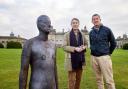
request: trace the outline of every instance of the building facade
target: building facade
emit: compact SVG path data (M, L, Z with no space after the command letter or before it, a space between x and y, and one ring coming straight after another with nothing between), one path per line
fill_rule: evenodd
M124 44L128 43L128 38L127 34L124 34L123 37L119 36L119 38L118 36L116 40L117 44L117 48L122 48Z
M5 49L7 46L7 42L8 42L12 41L21 43L22 47L23 45L26 40L25 38L21 38L19 35L18 37L14 36L14 33L12 32L11 31L10 36L0 36L0 43L2 43Z
M62 31L63 32L56 32L56 30L54 29L50 32L49 36L49 40L53 41L56 45L58 47L62 47L64 38L64 35L66 32L65 33L63 28ZM82 30L80 31L84 33L86 38L88 42L88 47L90 47L89 42L89 34L85 26L84 29L80 29Z

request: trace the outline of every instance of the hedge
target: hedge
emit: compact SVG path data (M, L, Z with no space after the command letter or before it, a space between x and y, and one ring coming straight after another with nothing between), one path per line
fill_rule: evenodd
M4 48L4 46L1 42L0 44L0 48Z
M122 48L126 50L128 50L128 43L124 44Z
M22 46L20 42L15 42L11 41L7 43L7 48L22 48Z

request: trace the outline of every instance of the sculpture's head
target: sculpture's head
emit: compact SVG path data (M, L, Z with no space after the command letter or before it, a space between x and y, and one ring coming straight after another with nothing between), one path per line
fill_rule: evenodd
M38 17L37 22L37 26L39 30L39 31L44 33L49 34L49 33L51 30L51 22L49 17L45 15L42 15Z

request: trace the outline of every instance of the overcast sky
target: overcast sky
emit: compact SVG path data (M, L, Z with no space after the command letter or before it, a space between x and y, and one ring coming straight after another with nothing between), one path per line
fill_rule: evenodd
M70 23L71 19L74 17L78 18L80 21L80 29L82 29L86 24L86 26L89 32L90 30L93 25L91 22L91 16L95 13L97 13L101 15L102 23L112 29L113 32L116 37L126 33L128 34L128 0L0 0L0 36L8 36L11 32L12 31L14 32L15 36L19 35L28 39L38 35L38 30L36 24L37 17L43 14L48 15L50 18L53 26L59 33L64 28L66 31L71 28Z

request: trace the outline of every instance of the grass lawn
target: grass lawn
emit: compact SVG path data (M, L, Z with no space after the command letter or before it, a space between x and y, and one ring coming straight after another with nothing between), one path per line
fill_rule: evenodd
M0 89L18 89L18 79L20 67L20 61L21 49L0 49ZM114 74L114 78L116 86L116 89L128 89L128 50L126 50L116 49L112 56L113 66ZM89 51L90 53L89 49L86 54L87 67L85 71L83 73L81 85L81 89L97 89L97 87L95 79L95 75L93 73L92 69L90 65L90 56ZM59 85L59 89L67 89L67 73L64 68L64 53L62 49L60 47L57 51L57 65L58 69Z

